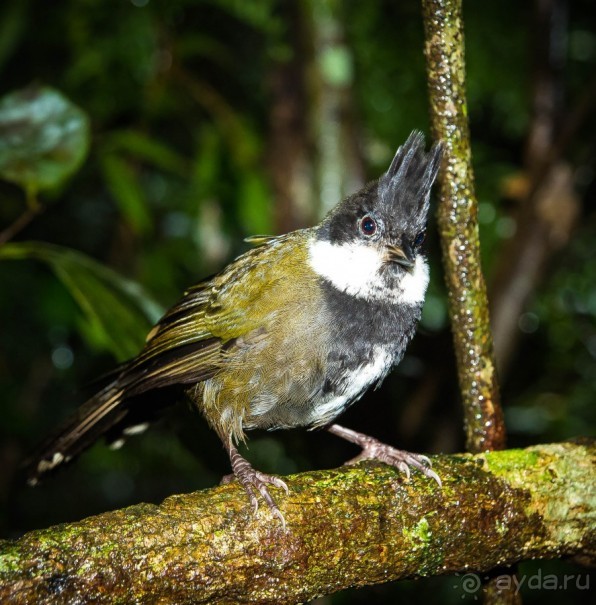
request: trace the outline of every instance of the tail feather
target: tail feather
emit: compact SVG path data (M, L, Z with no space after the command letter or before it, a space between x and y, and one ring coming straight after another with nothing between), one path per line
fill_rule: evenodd
M103 389L79 408L54 435L41 445L39 449L25 464L27 468L27 480L30 485L36 485L42 477L69 462L91 446L99 437L121 422L128 413L128 409L121 405L124 392L115 381Z
M35 486L43 477L69 462L87 449L102 436L115 447L119 447L127 436L141 432L167 407L179 400L179 392L212 376L216 369L221 344L217 338L210 338L195 342L181 342L168 347L158 343L120 368L118 376L102 390L80 407L53 436L44 442L35 455L25 462L28 483Z

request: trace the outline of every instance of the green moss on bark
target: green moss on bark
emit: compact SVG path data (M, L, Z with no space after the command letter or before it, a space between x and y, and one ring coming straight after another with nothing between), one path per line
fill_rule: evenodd
M5 603L115 603L297 603L353 586L467 570L484 571L530 557L549 557L593 552L596 547L594 531L596 508L592 487L595 481L594 445L566 443L479 455L440 456L432 461L443 482L443 488L416 473L408 483L394 468L371 462L333 470L301 474L287 478L291 495L276 494L289 529L286 533L264 505L254 517L241 486L231 484L196 493L169 497L159 506L145 504L30 533L17 541L0 543L0 602Z
M422 0L425 31L425 49L429 92L431 122L434 138L444 142L444 152L440 183L440 197L438 220L457 364L459 381L464 407L468 450L474 452L504 448L505 435L491 335L486 288L481 268L479 235L466 101L465 76L464 37L461 0Z

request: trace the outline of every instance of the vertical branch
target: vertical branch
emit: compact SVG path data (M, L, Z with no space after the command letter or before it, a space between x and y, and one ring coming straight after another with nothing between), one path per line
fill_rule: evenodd
M314 51L310 33L305 22L304 7L298 0L286 0L278 8L286 29L283 41L287 48L287 56L278 57L272 62L268 80L269 85L270 107L267 153L267 163L272 188L275 199L275 220L276 232L282 233L303 227L316 219L316 188L313 183L313 170L312 159L314 146L309 128L309 114L310 102L306 76L314 60Z
M340 3L334 0L288 0L280 4L279 11L286 28L284 36L285 52L273 61L269 82L271 107L267 157L270 177L275 198L277 231L283 232L298 228L312 222L316 215L323 215L342 198L363 186L365 177L352 101L353 68L351 51L345 41Z
M465 89L465 74L463 24L460 0L422 0L425 31L427 71L431 109L431 120L434 137L443 141L445 146L438 218L448 291L449 305L458 369L459 383L464 405L467 443L468 450L475 452L504 448L505 432L499 394L490 328L486 287L481 270L477 216L477 202L474 190Z

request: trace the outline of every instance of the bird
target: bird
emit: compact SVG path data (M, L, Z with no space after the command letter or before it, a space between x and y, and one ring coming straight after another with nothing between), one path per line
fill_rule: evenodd
M397 150L386 173L338 203L319 224L282 235L246 238L254 246L214 276L188 289L151 330L140 353L118 369L110 382L77 410L39 449L29 462L28 482L32 485L78 456L102 436L118 446L126 436L144 431L156 410L149 398L158 399L157 410L174 402L168 398L168 387L178 387L217 434L229 456L233 475L245 489L255 513L261 497L285 528L285 520L270 489L289 490L283 479L258 471L237 451L250 429L324 429L361 447L361 452L352 462L370 457L392 465L410 477L410 466L442 485L426 456L399 450L376 439L335 423L336 418L372 387L376 387L402 359L419 321L430 275L424 247L431 189L441 165L442 143L436 143L427 153L423 134L415 130Z

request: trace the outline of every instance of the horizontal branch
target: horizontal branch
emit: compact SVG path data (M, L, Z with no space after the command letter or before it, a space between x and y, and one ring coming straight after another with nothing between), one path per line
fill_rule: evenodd
M374 584L407 577L443 574L464 570L481 572L524 559L595 553L596 478L594 442L553 444L477 455L434 456L432 464L443 480L443 487L415 472L409 482L393 468L370 462L334 470L305 473L287 478L290 494L275 493L287 523L286 533L264 504L254 517L242 488L234 483L195 493L169 497L160 505L142 504L75 522L32 532L13 542L0 542L0 603L213 603L245 602L278 604L302 602L352 586Z

